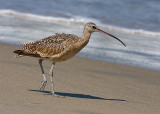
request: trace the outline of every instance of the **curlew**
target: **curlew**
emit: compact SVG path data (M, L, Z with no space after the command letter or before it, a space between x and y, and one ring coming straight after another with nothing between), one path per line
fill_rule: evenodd
M12 53L16 53L16 57L27 56L35 57L39 59L39 63L41 70L43 78L42 85L40 88L40 90L44 90L47 83L47 81L44 70L42 65L42 61L45 60L50 60L52 61L52 65L50 71L52 89L51 94L52 92L53 96L59 96L57 95L56 95L54 90L53 71L54 67L56 62L59 62L64 61L69 59L75 55L88 44L90 38L92 33L95 32L99 32L112 37L119 41L125 46L126 46L121 40L114 36L110 34L99 29L94 23L90 22L84 26L84 29L82 37L79 37L75 35L71 34L67 34L63 33L63 34L56 33L55 35L42 39L38 41L24 43L22 46L23 48L20 50L16 50Z

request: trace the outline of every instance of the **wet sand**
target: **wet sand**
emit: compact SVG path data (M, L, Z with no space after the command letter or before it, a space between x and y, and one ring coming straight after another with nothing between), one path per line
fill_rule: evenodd
M46 74L48 81L45 91L40 91L41 82L43 78L41 74L40 68L38 63L38 59L29 57L14 58L13 50L19 49L21 48L17 46L4 44L0 44L0 93L0 113L3 114L69 114L160 114L160 72L127 66L100 61L85 59L86 58L75 57L65 62L60 63L56 63L55 70L55 76L54 80L55 84L55 89L57 94L65 96L65 98L60 98L54 97L50 94L51 86L50 81L50 77L48 72L51 66L51 61L44 61L43 63Z

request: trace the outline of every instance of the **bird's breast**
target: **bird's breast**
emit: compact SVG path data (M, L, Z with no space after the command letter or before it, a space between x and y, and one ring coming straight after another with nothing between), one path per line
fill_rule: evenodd
M63 52L59 54L58 54L50 59L55 62L59 62L67 60L71 58L77 54L79 52L86 46L88 42L85 43L81 44L83 43L78 43L74 45L72 45L67 49Z

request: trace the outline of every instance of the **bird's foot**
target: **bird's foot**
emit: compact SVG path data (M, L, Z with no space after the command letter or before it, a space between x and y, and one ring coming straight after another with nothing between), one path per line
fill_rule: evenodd
M51 93L54 97L63 98L66 96L55 94L57 93L52 93L51 91Z
M48 81L44 80L42 81L42 85L40 89L42 91L44 91L45 85L46 87L47 82Z
M52 95L55 97L62 98L66 97L61 95L56 94Z

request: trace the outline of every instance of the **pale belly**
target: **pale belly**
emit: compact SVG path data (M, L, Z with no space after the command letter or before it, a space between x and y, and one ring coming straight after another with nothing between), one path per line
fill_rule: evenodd
M65 61L71 58L77 54L81 49L73 49L68 51L63 55L61 56L60 54L56 56L58 57L50 58L51 61L56 62L60 62Z
M84 42L81 42L76 44L69 47L63 52L59 54L55 55L50 58L51 61L55 62L59 62L67 60L71 58L77 54L79 51L80 53L81 48L82 49L87 45L88 41Z

